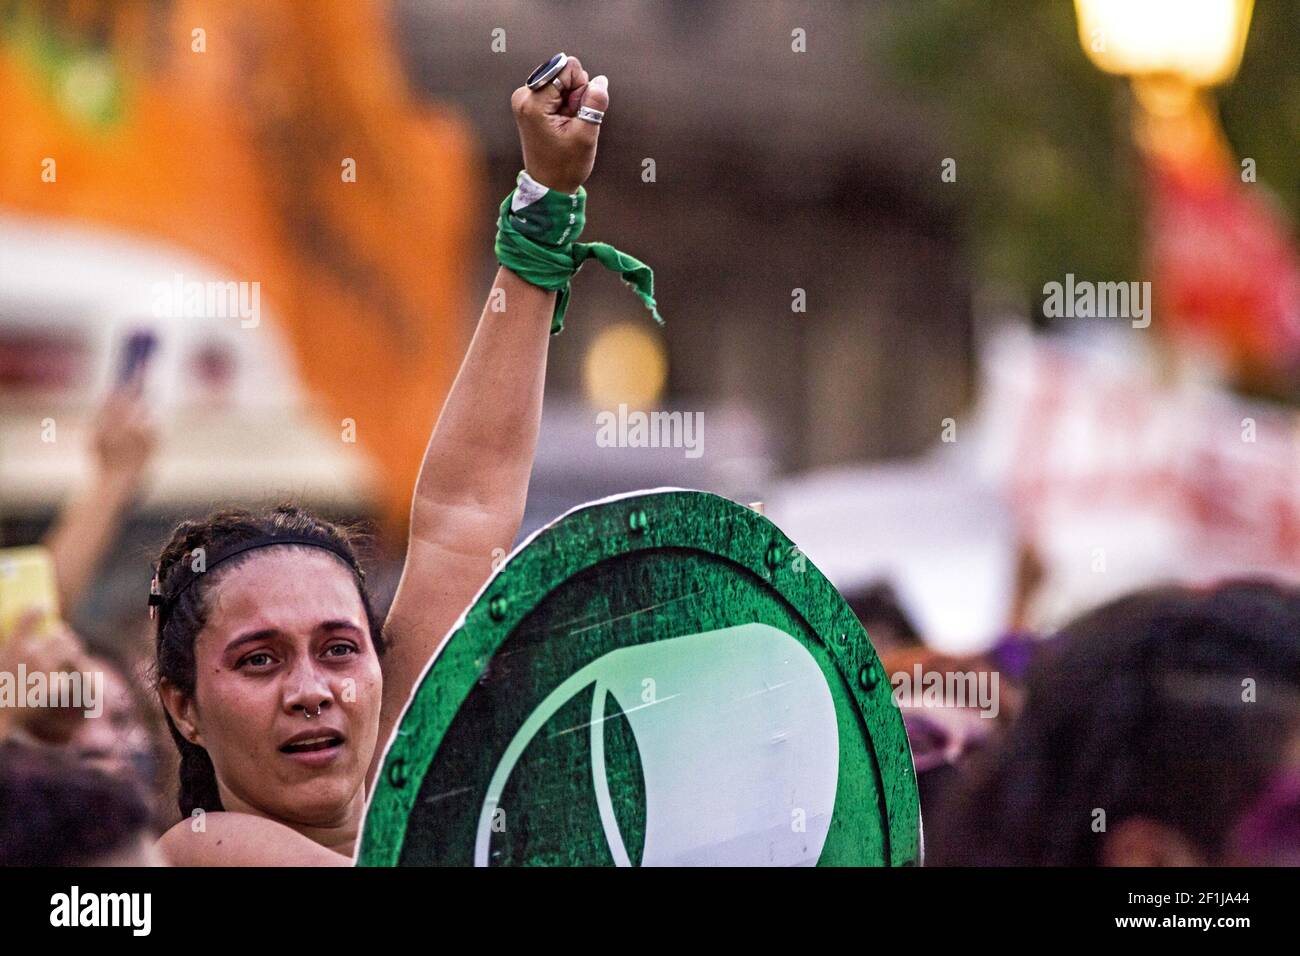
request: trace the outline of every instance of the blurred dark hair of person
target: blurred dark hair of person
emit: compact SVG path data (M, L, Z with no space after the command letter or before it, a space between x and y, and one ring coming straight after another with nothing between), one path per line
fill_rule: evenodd
M1300 859L1300 634L1300 589L1262 581L1239 581L1204 589L1172 587L1143 591L1112 602L1075 620L1036 655L1026 684L1023 711L1000 742L971 761L958 788L927 821L927 863L942 865L1209 865L1297 863Z
M921 635L904 609L896 591L890 583L882 579L872 582L860 589L846 595L847 602L867 632L877 653L901 647L923 647Z
M150 827L150 812L136 786L85 765L65 750L9 742L0 745L0 866L136 866L161 864Z

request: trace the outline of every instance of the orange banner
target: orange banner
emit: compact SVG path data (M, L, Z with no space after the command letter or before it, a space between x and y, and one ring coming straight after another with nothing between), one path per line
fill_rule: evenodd
M380 464L384 478L382 515L389 530L404 532L412 484L438 407L455 373L468 328L464 279L477 183L472 135L461 119L418 103L410 93L393 49L386 8L333 0L308 4L286 0L178 0L172 3L72 2L52 13L42 4L11 5L0 25L0 205L19 211L100 224L181 244L223 266L234 279L256 281L294 345L304 382L339 419L355 419L357 442ZM49 158L58 163L55 182L44 175Z

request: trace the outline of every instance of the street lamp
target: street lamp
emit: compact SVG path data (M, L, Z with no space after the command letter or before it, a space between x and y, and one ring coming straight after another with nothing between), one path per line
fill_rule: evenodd
M1080 42L1088 58L1102 71L1129 77L1138 109L1133 115L1135 138L1144 152L1174 167L1226 168L1231 162L1231 150L1222 131L1209 89L1233 78L1241 62L1255 0L1075 0Z
M1231 79L1240 64L1253 9L1253 0L1075 0L1081 45L1094 64L1106 72L1140 78L1175 77L1195 87L1217 86Z
M1132 90L1134 136L1143 161L1148 205L1146 258L1162 319L1160 326L1191 346L1184 354L1213 355L1232 380L1263 393L1300 399L1300 267L1287 225L1248 183L1255 183L1255 160L1247 156L1239 165L1220 122L1212 89L1233 79L1241 62L1253 11L1253 0L1075 0L1080 42L1088 58L1102 71L1128 77Z

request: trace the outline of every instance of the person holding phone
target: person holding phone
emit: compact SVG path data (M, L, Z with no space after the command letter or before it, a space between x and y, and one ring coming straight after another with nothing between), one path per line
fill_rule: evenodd
M514 90L512 106L523 148L524 169L502 207L497 241L498 269L471 343L433 431L414 490L404 570L387 621L376 620L350 532L290 504L265 512L225 511L179 525L160 557L153 589L159 692L181 757L179 806L183 819L162 836L160 847L171 862L183 865L350 865L370 784L409 695L443 638L489 575L494 549L511 547L521 522L538 433L550 333L561 324L570 276L588 255L607 262L611 247L577 243L587 180L594 166L601 120L610 103L606 76L590 77L577 58L562 56L543 66L553 74ZM615 250L619 270L642 279L650 270Z
M71 615L99 567L127 513L140 495L158 443L158 426L143 394L144 378L155 343L152 333L133 333L124 345L121 372L94 418L90 449L91 469L87 478L68 498L42 542L52 561L60 605Z

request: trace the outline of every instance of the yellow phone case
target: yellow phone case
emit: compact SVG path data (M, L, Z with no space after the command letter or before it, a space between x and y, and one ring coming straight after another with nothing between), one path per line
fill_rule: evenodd
M32 608L42 611L42 619L36 633L48 633L59 619L59 607L53 563L47 549L39 545L4 549L0 549L0 644L8 639L13 633L22 617Z

